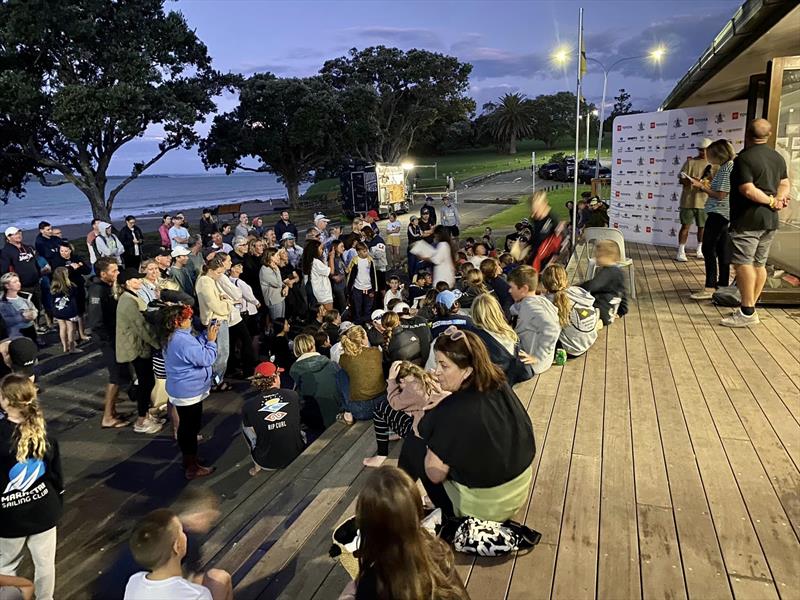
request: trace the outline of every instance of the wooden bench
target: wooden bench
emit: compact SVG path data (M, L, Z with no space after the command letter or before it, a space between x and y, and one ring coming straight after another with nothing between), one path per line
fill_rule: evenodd
M234 218L238 218L238 216L241 211L242 203L232 203L230 204L218 205L214 212L216 216L228 214L232 215Z

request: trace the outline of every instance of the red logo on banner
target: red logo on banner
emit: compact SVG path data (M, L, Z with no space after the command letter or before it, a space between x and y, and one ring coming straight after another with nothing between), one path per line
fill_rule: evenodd
M653 194L652 192L648 192L647 197L649 199L653 199Z
M655 128L656 125L655 122L651 122L650 124L650 128Z
M651 233L652 230L650 226L646 227L646 233Z
M616 221L613 225L614 228L617 229L619 228L619 225Z
M620 191L616 191L615 193L615 197L620 197Z
M622 126L620 125L617 126L617 131L621 131L622 130Z
M739 112L733 112L732 115L732 120L738 120L739 116Z
M655 159L651 157L649 160L650 164L654 164L655 163Z
M694 119L693 117L689 117L688 120L688 124L690 125L694 124Z
M621 159L617 159L617 165L620 165L621 163Z

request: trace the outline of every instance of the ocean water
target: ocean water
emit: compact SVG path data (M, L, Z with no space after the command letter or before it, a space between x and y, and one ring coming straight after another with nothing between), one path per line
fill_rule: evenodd
M274 199L287 197L285 187L277 181L276 175L263 173L247 173L230 175L181 175L140 177L128 184L117 197L111 213L116 225L128 214L142 216L243 201ZM24 198L12 196L7 204L0 203L0 225L3 229L12 224L23 229L35 229L40 221L45 220L55 225L61 225L91 222L92 216L89 200L74 186L67 184L56 187L43 187L39 183L29 182ZM107 190L113 189L124 178L114 177L109 179ZM301 192L308 187L303 185Z

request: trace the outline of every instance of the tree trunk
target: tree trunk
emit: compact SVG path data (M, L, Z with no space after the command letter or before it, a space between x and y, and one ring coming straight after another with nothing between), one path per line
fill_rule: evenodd
M110 211L106 204L104 195L100 190L93 186L92 186L87 189L80 189L88 199L92 210L93 218L99 220L106 222L111 223Z
M300 195L299 192L299 182L294 182L286 181L285 185L287 192L289 203L292 209L297 209Z
M513 155L517 153L516 142L517 142L516 138L516 134L512 132L511 137L509 141L509 155Z

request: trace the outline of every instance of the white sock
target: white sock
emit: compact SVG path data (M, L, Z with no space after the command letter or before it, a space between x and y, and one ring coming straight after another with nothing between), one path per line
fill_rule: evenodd
M681 254L681 253L685 253L685 244L680 244L678 249L678 253Z

